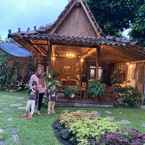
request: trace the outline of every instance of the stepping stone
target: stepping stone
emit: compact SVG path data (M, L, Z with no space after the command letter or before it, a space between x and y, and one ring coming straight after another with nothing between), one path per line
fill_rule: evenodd
M7 121L12 121L13 119L12 118L8 118Z
M25 107L19 107L16 109L21 110L25 110L27 108Z
M113 112L107 111L105 111L105 113L111 115L112 113Z
M119 122L119 123L125 125L129 125L131 122L128 120L122 120L120 121Z
M110 121L114 121L114 117L112 116L107 116L106 118Z
M145 128L145 123L144 124L143 122L142 127Z
M20 143L20 141L19 137L17 133L17 129L16 128L12 128L12 131L11 131L13 142L17 145L21 144Z
M101 113L97 112L96 111L96 116L99 117L101 116Z
M18 107L22 106L22 104L11 104L10 107Z
M0 129L0 139L1 143L3 143L4 137L4 130L2 129Z
M5 142L2 140L0 140L0 145L5 145Z
M0 134L4 133L4 130L2 129L0 129Z
M141 108L144 109L145 109L145 105L142 105Z

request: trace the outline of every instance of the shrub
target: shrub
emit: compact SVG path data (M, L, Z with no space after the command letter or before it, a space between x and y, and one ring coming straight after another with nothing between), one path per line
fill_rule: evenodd
M131 130L124 130L124 132L118 133L117 132L113 133L105 133L105 134L101 136L100 143L102 145L102 144L105 145L141 145L145 144L145 134L141 133L138 131L134 129L129 129Z
M77 111L79 112L66 112L60 115L59 119L55 125L56 131L60 136L63 140L68 141L66 142L70 145L144 145L145 143L145 134L138 131L134 129L130 129L122 128L119 126L117 122L108 120L107 118L97 117L96 113L94 112L81 112Z
M81 145L88 145L88 140L92 139L93 137L95 140L99 140L100 136L107 132L114 132L118 130L119 130L119 125L117 123L109 121L108 119L104 118L97 117L97 115L93 112L89 113L85 112L73 112L71 113L65 113L60 116L59 121L63 127L64 126L65 128L69 128L70 132L71 133L73 137L75 137L78 144Z
M71 98L75 97L75 96L78 92L79 90L77 86L66 86L64 89L64 96L67 97L71 97Z
M130 86L126 87L116 87L114 90L118 95L119 96L117 100L120 106L121 105L131 107L137 107L141 105L142 99L142 94L136 89Z
M88 88L88 95L92 97L103 96L105 92L105 84L104 84L99 81L93 80L94 81L89 81Z

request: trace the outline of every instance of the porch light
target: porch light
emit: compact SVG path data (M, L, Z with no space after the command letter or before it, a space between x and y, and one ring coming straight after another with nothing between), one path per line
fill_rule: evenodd
M82 64L84 61L84 59L82 57L80 61Z
M67 58L75 58L77 56L75 54L71 52L67 52L66 55Z
M55 61L56 57L54 56L52 56L51 60L52 58L52 61Z

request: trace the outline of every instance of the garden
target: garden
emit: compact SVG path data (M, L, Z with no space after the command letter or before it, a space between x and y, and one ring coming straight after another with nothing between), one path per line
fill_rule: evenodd
M49 116L47 114L47 109L44 105L41 116L36 116L30 121L20 118L25 111L25 107L27 98L27 92L7 92L1 91L0 94L0 143L8 145L29 145L27 144L34 145L41 145L39 144L48 145L60 145L76 142L79 144L81 144L80 140L86 142L89 138L89 143L96 144L100 141L106 141L105 144L115 145L120 141L125 141L127 145L133 143L130 142L131 138L135 141L140 141L137 143L135 145L143 145L144 140L145 124L145 110L140 108L129 108L125 107L109 108L93 108L59 107L56 108L56 114ZM112 144L112 139L114 142L114 138L116 139L114 144ZM61 135L56 134L56 130L59 134L61 130Z

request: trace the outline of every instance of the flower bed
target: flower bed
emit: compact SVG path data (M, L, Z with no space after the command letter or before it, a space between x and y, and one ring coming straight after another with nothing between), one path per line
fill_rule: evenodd
M132 129L128 130L126 129L122 129L119 124L119 123L110 120L106 118L99 117L96 112L89 112L91 113L85 112L66 112L62 114L61 114L57 121L54 124L54 128L57 135L59 137L63 144L68 145L144 145L145 143L145 134L143 134L136 130Z

